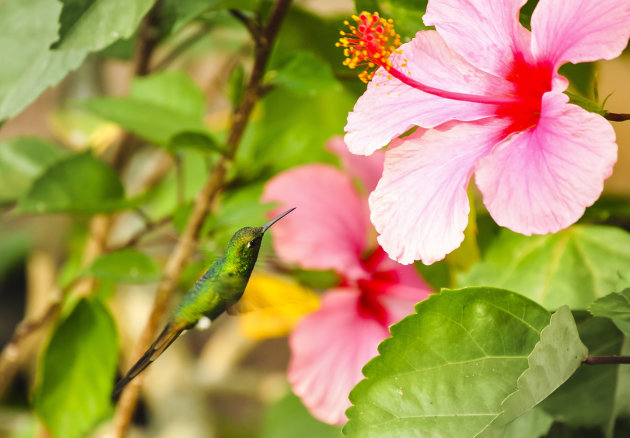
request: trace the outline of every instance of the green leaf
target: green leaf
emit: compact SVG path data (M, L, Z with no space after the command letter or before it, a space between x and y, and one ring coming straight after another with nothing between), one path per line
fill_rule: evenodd
M265 416L262 427L262 433L260 438L294 438L299 435L300 438L339 438L342 436L340 428L323 423L313 418L302 404L299 398L292 394L288 394L271 407Z
M0 74L0 120L15 116L47 88L59 82L67 73L80 65L88 52L87 50L50 51L49 47L57 38L59 25L58 20L61 10L61 4L56 0L6 0L0 3L0 52L5 60L10 60L10 62L4 62Z
M42 357L39 380L34 396L34 409L53 437L73 438L85 436L97 423L105 418L111 411L110 398L116 371L117 355L117 335L113 320L106 308L99 301L83 299L78 303L69 316L56 327Z
M575 309L585 309L593 300L615 290L620 276L630 274L630 233L614 227L578 225L554 234L529 237L503 230L492 244L481 262L460 278L459 286L485 285L508 288L524 295L551 309L560 307L565 304Z
M103 255L96 259L90 268L85 271L85 274L97 277L103 279L111 279L118 282L133 283L141 283L157 281L160 277L160 270L156 263L148 256L138 251L131 249L124 249L119 251Z
M355 97L344 91L327 90L312 97L300 97L285 89L277 88L267 94L259 107L261 114L259 118L250 124L237 152L238 175L255 176L273 174L297 165L313 162L335 162L335 157L326 151L324 144L333 136L341 133L348 113L355 101Z
M550 315L544 308L526 298L505 290L489 288L470 288L459 290L445 290L416 305L416 312L391 327L392 337L379 345L379 354L362 369L366 379L359 383L349 396L354 405L347 412L349 420L343 431L347 436L364 438L411 436L420 429L425 436L442 436L473 437L494 420L502 411L501 403L509 395L517 390L517 380L528 367L528 357L540 340L541 332L549 323Z
M545 435L549 430L553 422L553 417L552 417L539 408L533 408L528 411L507 425L503 438L537 438Z
M575 322L568 306L563 306L556 313L552 315L550 324L542 330L540 340L528 358L529 367L518 379L517 383L518 389L507 397L501 404L503 412L493 420L478 437L502 437L506 425L535 406L546 398L572 375L588 355L588 350L580 340Z
M83 102L84 107L95 114L119 124L130 131L149 141L161 146L166 146L176 134L186 131L192 131L202 133L207 132L203 122L205 103L203 93L186 74L167 72L135 79L132 85L130 96L125 98L103 98L91 99Z
M422 18L426 10L428 0L379 0L381 16L394 19L395 30L401 35L401 40L404 42L413 38L418 31L429 29L423 23Z
M165 27L167 32L177 32L182 29L185 25L206 11L215 10L224 8L257 11L262 0L164 0L161 5L159 11L160 21L161 25Z
M25 259L31 246L31 235L25 230L3 224L0 230L0 283L3 281L7 273L19 263Z
M618 293L615 292L598 299L590 305L588 309L594 316L610 318L615 324L626 336L630 336L630 288Z
M96 51L106 47L118 39L130 37L135 31L144 15L149 11L155 0L60 0L63 5L60 20L59 38L51 48L61 50L85 50Z
M168 143L166 147L169 151L174 153L181 149L194 149L207 154L217 152L224 153L226 152L208 132L195 132L187 131L185 132L181 132L173 136Z
M227 89L227 94L233 108L237 108L240 104L245 90L246 84L245 72L243 67L239 62L232 70L228 78Z
M54 144L39 138L29 137L19 137L0 142L0 203L16 200L26 192L35 178L41 174L45 169L65 156L67 152Z
M125 207L129 204L124 197L124 189L116 173L109 165L93 156L90 152L74 155L49 167L41 176L34 181L30 189L21 200L18 207L18 213L52 213L63 212L88 214L114 211Z
M568 381L541 403L541 407L558 421L574 427L589 427L600 426L609 438L612 433L616 416L630 412L630 368L626 365L582 365ZM580 337L589 350L589 355L630 355L630 344L609 319L592 317L586 312L576 312L575 317Z
M300 51L291 55L274 70L271 70L268 75L272 83L276 86L283 87L291 91L300 96L314 96L323 91L332 89L341 90L340 85L334 77L332 71L327 63L312 53L304 51Z

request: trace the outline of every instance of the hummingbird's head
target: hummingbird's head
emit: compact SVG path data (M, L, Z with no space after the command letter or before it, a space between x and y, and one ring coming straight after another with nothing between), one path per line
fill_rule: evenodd
M279 215L261 227L244 227L237 231L232 237L228 245L226 253L226 259L237 260L245 267L253 268L257 258L264 233L276 222L281 219L296 208L292 208Z

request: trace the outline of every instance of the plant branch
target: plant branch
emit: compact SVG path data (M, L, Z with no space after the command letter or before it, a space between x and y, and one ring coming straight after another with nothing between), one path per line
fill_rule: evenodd
M620 122L622 121L626 121L630 120L630 114L626 113L616 113L606 112L605 117L607 120Z
M18 361L20 357L20 353L24 340L38 331L57 316L61 309L61 305L64 297L77 283L79 279L78 278L68 284L56 293L54 298L39 316L22 320L16 327L10 340L5 346L0 354L0 399L1 399L12 380L17 370Z
M233 16L244 24L252 37L255 41L260 40L262 36L262 33L259 24L257 23L249 17L239 10L234 9L230 9L230 12Z
M259 36L255 38L255 60L243 98L233 117L231 129L226 142L227 154L219 159L203 189L197 196L190 216L181 237L166 264L163 276L159 284L151 314L132 355L135 358L139 357L152 341L159 326L164 318L168 305L184 266L189 259L196 244L204 221L218 193L223 189L229 164L234 157L252 111L259 98L259 89L273 42L289 7L291 0L278 0L274 7L267 24ZM129 384L120 397L114 420L113 437L123 437L129 425L138 400L142 378L141 374Z
M159 61L157 61L151 71L161 71L168 67L171 63L203 37L211 30L210 26L204 25L189 36L183 39L167 54Z
M589 355L584 362L584 363L592 365L607 364L630 364L630 356L591 356Z

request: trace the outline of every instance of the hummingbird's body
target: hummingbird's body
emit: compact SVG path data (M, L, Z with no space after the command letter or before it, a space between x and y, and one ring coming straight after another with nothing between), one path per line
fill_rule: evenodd
M233 235L227 247L225 256L215 262L188 292L170 319L162 332L140 359L136 362L124 377L116 384L113 394L114 399L118 396L125 386L159 356L182 332L195 326L202 321L212 321L239 301L245 289L257 259L263 235L267 229L277 221L293 210L291 209L277 217L262 227L246 227L239 230Z

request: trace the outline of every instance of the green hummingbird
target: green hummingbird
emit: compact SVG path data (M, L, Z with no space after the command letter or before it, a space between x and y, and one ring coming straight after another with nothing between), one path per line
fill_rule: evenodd
M220 315L237 303L243 294L257 259L263 235L272 225L294 210L293 208L279 215L261 227L244 227L237 231L229 241L224 257L215 262L187 293L159 336L127 373L115 386L112 397L115 401L126 385L162 354L175 340L183 332L194 327L205 328Z

